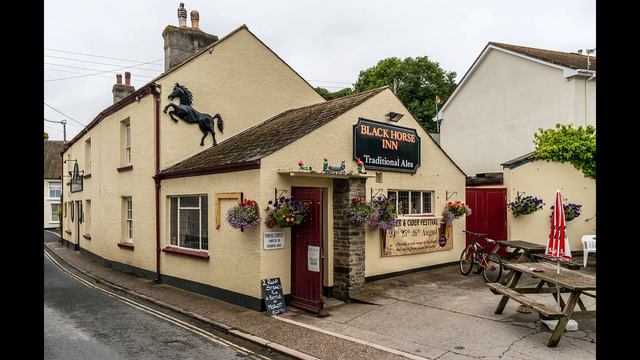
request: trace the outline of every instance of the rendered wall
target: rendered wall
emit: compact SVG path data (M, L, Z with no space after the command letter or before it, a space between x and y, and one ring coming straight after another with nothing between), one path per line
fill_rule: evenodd
M524 192L528 195L533 195L543 200L544 208L532 214L516 217L507 209L508 235L509 240L523 240L547 246L550 230L550 217L552 213L550 208L555 202L555 193L558 188L565 199L564 203L573 203L582 205L580 216L565 224L572 251L582 250L581 236L589 234L595 234L596 224L596 183L594 179L587 178L569 163L561 163L538 160L510 169L504 169L504 178L508 201L513 201L519 192Z
M541 128L553 128L556 123L580 125L585 125L585 108L584 104L585 84L583 79L565 79L561 70L497 50L490 49L484 60L464 83L451 103L446 107L441 125L441 146L463 170L467 175L472 176L478 173L503 171L500 164L534 150L533 135ZM587 84L587 123L595 126L595 92L596 82L592 80Z

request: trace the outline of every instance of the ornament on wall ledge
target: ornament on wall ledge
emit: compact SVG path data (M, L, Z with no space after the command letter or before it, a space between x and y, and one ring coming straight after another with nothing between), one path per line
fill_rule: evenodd
M299 160L298 164L299 168L300 171L311 172L312 170L311 166L305 166L303 160Z
M346 174L345 163L345 159L341 162L340 166L335 166L328 164L328 160L325 156L323 164L323 173L340 174Z
M365 169L363 161L359 158L357 158L357 170L358 174L365 174L367 173Z

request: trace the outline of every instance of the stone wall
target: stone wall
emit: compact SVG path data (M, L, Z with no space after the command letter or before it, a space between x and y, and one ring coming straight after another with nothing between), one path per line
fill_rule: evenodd
M355 197L366 198L366 179L353 179L333 179L333 213L334 223L333 227L334 235L334 282L333 293L336 298L345 300L354 295L361 289L365 282L365 225L352 224L347 218L346 211L349 207L351 199Z

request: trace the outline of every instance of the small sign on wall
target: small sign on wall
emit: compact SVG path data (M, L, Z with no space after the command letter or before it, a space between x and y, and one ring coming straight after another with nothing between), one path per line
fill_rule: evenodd
M308 270L314 272L320 272L320 247L318 246L308 246Z
M281 283L280 278L270 278L266 279L261 279L261 287L266 309L268 315L275 315L286 312L286 306Z
M280 249L284 248L284 232L265 232L263 237L264 243L264 250Z

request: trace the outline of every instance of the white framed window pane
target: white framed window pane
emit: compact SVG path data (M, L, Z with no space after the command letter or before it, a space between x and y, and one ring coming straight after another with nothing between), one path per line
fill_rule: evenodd
M131 150L129 147L125 149L126 155L126 159L127 163L131 163Z
M180 197L180 208L199 208L200 206L200 197L198 196L186 196L184 197Z
M201 221L200 219L201 225L201 249L208 250L208 200L207 196L202 196L201 199Z
M59 222L59 214L60 204L51 204L51 222Z
M127 222L128 226L128 239L133 239L133 233L132 220L128 220Z
M433 213L432 208L432 192L423 192L423 213Z
M171 245L178 245L178 197L172 197L171 200L170 221L171 225L170 234L170 241Z
M129 148L131 146L130 129L130 124L126 124L125 127L125 137L126 141L125 143L127 148Z
M410 210L409 205L409 192L407 191L398 191L398 213L403 215L411 213L408 211Z
M198 249L200 248L200 213L199 209L179 209L178 213L179 219L179 225L178 229L179 233L179 246L187 248Z
M421 192L412 191L410 196L411 200L411 209L410 213L413 214L418 214L422 213L421 208L421 202L422 204L421 197Z
M60 198L61 194L61 184L57 183L49 183L49 197L52 198Z

